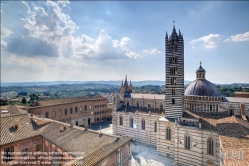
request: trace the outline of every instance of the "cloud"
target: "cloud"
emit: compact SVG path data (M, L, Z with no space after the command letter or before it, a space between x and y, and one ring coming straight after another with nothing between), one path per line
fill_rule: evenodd
M220 35L218 34L209 34L209 35L201 37L197 39L192 40L190 43L194 44L196 43L203 42L205 47L205 48L209 49L217 47L218 44L220 40Z
M235 36L231 36L224 41L226 42L230 41L237 42L249 41L249 31L247 32L246 32L243 34L236 34Z
M115 39L108 35L106 31L102 30L99 31L99 35L96 40L84 34L80 37L74 36L75 31L79 28L71 19L69 15L63 12L63 10L58 4L62 4L63 7L70 3L67 1L62 3L59 1L58 3L50 1L47 1L45 4L46 8L34 5L33 9L30 8L27 2L22 2L27 6L28 14L26 18L22 18L25 24L24 26L28 31L30 38L36 39L36 43L40 43L44 48L47 47L47 49L52 51L46 55L44 54L48 52L37 53L42 49L37 49L37 52L34 53L32 50L28 49L23 52L21 50L16 50L15 53L19 53L16 51L21 51L21 55L32 56L41 55L48 56L58 56L78 58L85 59L98 60L121 59L137 58L140 55L132 51L127 47L128 41L131 40L127 37L123 37L119 40ZM14 40L11 45L15 45Z
M1 45L2 47L6 47L7 45L7 44L4 40L4 39L9 37L12 32L10 31L12 30L7 29L3 26L1 24Z
M108 35L106 31L102 30L100 30L98 38L95 40L85 35L82 35L82 38L75 41L75 57L80 58L80 57L88 59L102 60L119 59L137 58L140 55L136 53L132 51L131 51L127 48L127 44L130 39L128 37L124 37L120 40L114 39L112 39L112 37Z
M158 54L162 52L157 49L151 49L149 50L143 50L142 52L149 54Z

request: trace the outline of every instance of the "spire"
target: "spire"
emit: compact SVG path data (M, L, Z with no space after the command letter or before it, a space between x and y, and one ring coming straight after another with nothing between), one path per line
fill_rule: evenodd
M122 78L122 82L121 86L123 86L123 80Z
M181 36L181 33L179 28L179 36Z
M168 39L168 35L166 30L166 39Z
M127 77L127 75L126 75L124 83L124 86L128 86Z
M200 65L201 67L202 63L200 60Z
M170 37L170 41L178 41L178 35L175 29L175 25L174 25L172 33Z

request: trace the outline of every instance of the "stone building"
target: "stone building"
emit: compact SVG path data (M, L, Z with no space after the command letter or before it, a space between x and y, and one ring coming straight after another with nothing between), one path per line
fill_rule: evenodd
M91 166L95 165L100 166L110 165L111 166L122 165L127 166L131 165L131 139L128 137L124 137L116 136L99 132L65 123L45 118L40 118L32 114L26 114L15 106L6 106L1 110L5 112L8 111L9 115L6 114L0 118L1 129L0 146L0 154L1 152L0 162L2 166L17 165L25 165L48 166L54 165Z
M107 108L107 106L108 100L105 98L100 96L90 97L84 96L86 97L79 97L62 99L52 100L43 101L39 101L34 105L29 108L29 112L39 116L48 118L59 121L68 123L72 123L77 126L89 125L92 123L103 122L101 121L111 120L112 116L112 110Z
M201 63L199 67L196 71L196 80L189 85L184 92L183 88L184 76L184 49L183 36L180 32L177 34L174 26L172 34L168 37L167 32L165 37L166 59L166 95L142 94L135 94L131 92L126 96L122 93L113 95L113 133L117 135L124 135L132 137L133 140L149 144L157 147L157 153L164 156L168 156L174 159L174 166L201 166L199 165L208 166L229 166L236 165L245 166L249 165L249 125L248 121L249 113L249 102L248 98L229 97L223 97L215 86L206 79L206 72Z
M240 97L245 98L249 98L249 92L234 92L234 97Z

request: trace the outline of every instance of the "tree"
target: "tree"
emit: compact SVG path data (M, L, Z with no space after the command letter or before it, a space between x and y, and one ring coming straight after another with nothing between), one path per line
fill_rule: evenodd
M27 102L26 98L24 96L21 102L24 104L28 103Z

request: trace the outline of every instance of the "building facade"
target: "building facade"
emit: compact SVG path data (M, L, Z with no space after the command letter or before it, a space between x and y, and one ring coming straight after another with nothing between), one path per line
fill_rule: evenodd
M88 125L88 126L92 123L96 123L104 121L111 120L112 116L112 110L107 108L108 100L105 98L100 96L97 96L93 97L80 97L63 99L53 100L43 101L39 101L35 104L29 108L29 112L39 116L48 118L59 121L68 123L72 123L77 126L81 126Z
M17 165L53 166L52 165L93 166L93 165L100 166L108 165L113 166L119 165L130 166L131 164L131 141L129 137L121 137L103 133L84 128L61 122L45 118L40 118L32 114L23 114L22 111L18 111L18 107L12 106L8 106L3 109L11 114L0 117L1 124L0 153L1 153L0 162L2 166Z
M236 165L249 165L249 158L245 157L249 152L249 125L248 121L249 113L249 102L248 98L227 97L222 97L217 87L206 79L206 72L201 63L199 67L196 71L196 80L191 83L184 92L183 86L184 76L184 49L183 38L181 33L177 34L174 26L172 33L169 37L166 33L166 88L166 95L142 94L135 94L131 92L126 92L130 94L125 96L122 92L113 96L113 133L117 135L124 135L132 137L133 140L156 146L158 154L174 158L174 166L201 166L221 166L225 165L228 166L240 163ZM243 153L242 158L241 156L231 157L236 152ZM231 132L229 128L234 131L239 132Z

